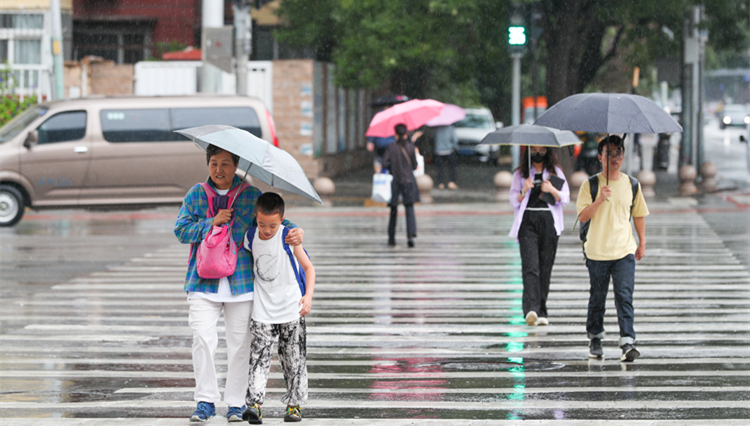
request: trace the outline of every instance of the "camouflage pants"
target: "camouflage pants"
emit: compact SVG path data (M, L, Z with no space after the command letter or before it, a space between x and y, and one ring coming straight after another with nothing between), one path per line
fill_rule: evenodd
M254 403L264 404L266 389L270 368L272 346L278 336L279 343L278 354L286 385L286 392L281 401L286 405L297 406L306 404L308 392L308 376L306 366L306 330L305 321L303 317L298 320L283 324L270 324L252 321L251 329L253 337L250 358L249 383L245 401L248 406Z

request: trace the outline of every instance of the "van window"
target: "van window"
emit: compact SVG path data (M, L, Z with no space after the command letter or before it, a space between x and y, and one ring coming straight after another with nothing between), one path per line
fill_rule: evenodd
M100 114L103 136L107 142L148 142L173 141L178 139L172 134L169 122L169 113L167 109L114 109L110 110L102 110Z
M46 114L48 108L37 105L34 105L22 113L12 119L0 128L0 143L5 142L15 137L37 118Z
M258 137L262 137L259 119L254 109L250 107L220 107L218 108L178 108L172 109L172 117L173 129L176 130L206 125L229 125L240 129L245 130ZM189 140L181 135L175 133L183 140Z
M85 136L86 130L86 123L87 113L84 111L72 111L68 112L63 112L53 115L45 121L37 128L38 134L38 144L45 144L79 140Z

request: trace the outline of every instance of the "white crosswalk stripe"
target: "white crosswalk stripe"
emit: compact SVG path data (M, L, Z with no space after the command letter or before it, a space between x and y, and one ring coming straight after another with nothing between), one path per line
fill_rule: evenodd
M608 294L604 361L589 361L585 326L589 282L576 233L567 232L561 237L548 305L550 326L527 327L521 310L521 269L517 243L506 236L513 217L507 214L473 213L465 209L443 214L438 210L418 216L419 236L416 249L386 247L385 216L357 216L356 210L340 215L311 215L295 212L293 220L306 229L305 246L316 266L317 282L313 311L308 320L308 367L310 374L310 403L302 410L307 424L396 425L408 424L453 425L471 418L471 424L511 424L522 419L539 426L556 419L575 426L611 420L636 425L702 424L701 419L716 418L726 425L744 424L750 414L750 274L699 215L687 210L654 214L648 217L648 252L636 268L635 325L642 357L632 364L620 364L614 298ZM51 290L7 303L0 315L4 332L0 337L0 375L5 393L0 397L1 424L36 425L28 416L67 417L46 425L127 424L111 417L135 417L128 424L182 425L193 410L191 344L183 282L188 248L174 243L162 249L99 272L54 285ZM265 423L280 421L283 380L277 361L273 361ZM38 389L37 399L8 392L15 382ZM216 355L221 384L226 373L226 351L222 343ZM211 424L223 423L221 403ZM163 419L148 419L157 409Z

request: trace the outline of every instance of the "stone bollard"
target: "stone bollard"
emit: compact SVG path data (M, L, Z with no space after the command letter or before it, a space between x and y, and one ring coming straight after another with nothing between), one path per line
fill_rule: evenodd
M714 162L707 161L709 162L704 162L701 166L701 174L703 178L702 188L704 192L715 192L717 189L717 182L715 178L718 171L717 167Z
M314 180L313 185L314 188L323 201L323 205L328 206L332 206L333 204L330 196L335 192L335 184L330 178L326 177L319 177Z
M653 188L656 182L656 175L653 171L649 170L643 170L637 174L637 178L641 185L641 189L643 193L644 198L651 199L655 197L655 192Z
M511 173L507 171L499 171L494 177L493 181L497 191L494 197L495 201L507 201L509 198L509 194L508 192L512 184L512 180L513 178Z
M433 198L431 194L431 191L434 185L433 179L429 175L425 174L424 175L417 177L416 180L420 195L420 202L424 204L429 204L434 202Z
M580 189L581 185L589 179L589 175L583 171L577 171L572 174L568 182L570 191L570 196L571 200L576 200Z
M681 181L680 192L682 196L688 196L693 194L697 192L697 189L694 183L694 181L697 175L696 169L691 165L683 165L679 170L678 174Z

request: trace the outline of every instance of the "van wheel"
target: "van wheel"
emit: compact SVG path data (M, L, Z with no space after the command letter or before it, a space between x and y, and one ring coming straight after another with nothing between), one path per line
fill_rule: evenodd
M9 185L0 185L0 226L7 227L15 225L23 217L25 206L24 197L20 191L14 187Z

